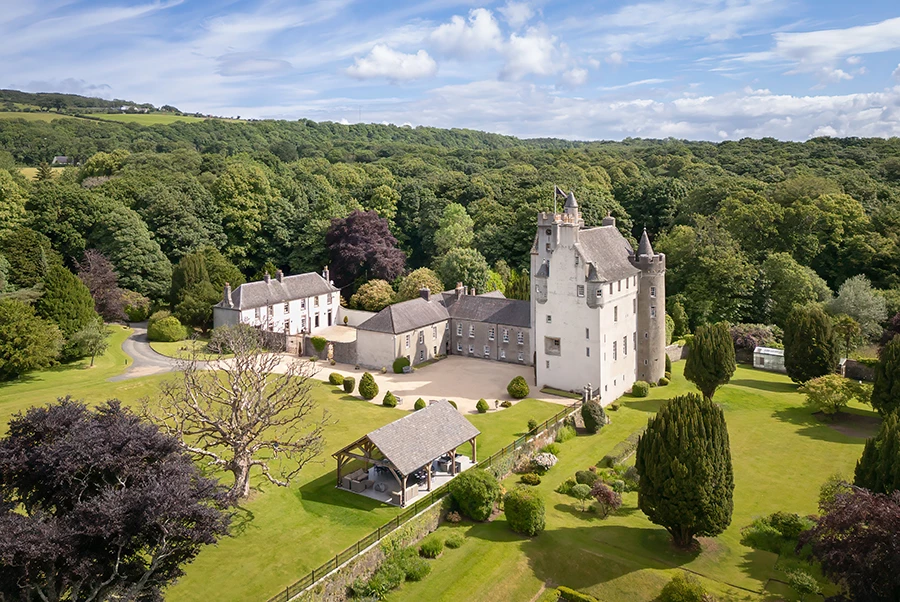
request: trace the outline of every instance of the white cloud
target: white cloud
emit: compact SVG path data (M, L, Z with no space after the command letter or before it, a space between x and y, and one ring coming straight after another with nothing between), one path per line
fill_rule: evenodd
M506 62L501 73L501 79L517 80L529 74L542 75L550 75L561 71L565 65L565 58L556 45L556 38L543 31L530 27L524 35L512 34L504 50Z
M432 32L430 39L440 51L446 54L471 57L490 49L499 50L502 44L502 35L498 24L490 11L483 8L471 10L467 20L460 16L453 16L450 22L441 25Z
M625 84L603 87L602 90L606 91L610 91L642 86L651 85L672 81L670 79L654 78L645 79L629 82Z
M384 44L376 44L367 56L360 58L356 58L354 64L347 69L348 74L359 79L384 78L395 81L410 80L433 76L437 70L437 66L435 62L425 50L420 50L415 54L405 54L394 50Z
M534 11L528 3L524 2L516 2L508 0L505 6L498 10L504 17L507 22L512 28L517 29L525 25L534 15Z
M899 63L897 67L892 73L892 77L897 80L900 81L900 65Z
M833 127L829 125L818 127L813 133L811 137L824 137L822 136L834 137L838 136L837 130Z
M859 64L862 60L862 58L854 55L854 56L847 57L846 60L847 64L854 65Z
M582 85L587 81L588 73L586 69L577 67L563 73L562 79L568 86L578 86Z
M606 63L613 65L621 65L625 62L623 56L620 52L616 51L609 54L606 58Z
M838 83L845 80L852 80L853 76L839 68L821 67L817 72L819 78L822 83Z
M900 16L874 24L838 29L793 33L777 33L773 35L776 42L774 52L781 56L795 60L803 64L831 64L840 58L855 55L883 52L900 49Z

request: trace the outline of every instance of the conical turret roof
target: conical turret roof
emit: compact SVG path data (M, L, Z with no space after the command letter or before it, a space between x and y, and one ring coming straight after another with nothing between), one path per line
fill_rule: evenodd
M645 227L642 236L639 243L637 254L639 256L645 255L650 256L654 255L654 254L649 238L646 228Z
M577 209L578 205L573 193L569 192L566 197L566 201L563 209Z

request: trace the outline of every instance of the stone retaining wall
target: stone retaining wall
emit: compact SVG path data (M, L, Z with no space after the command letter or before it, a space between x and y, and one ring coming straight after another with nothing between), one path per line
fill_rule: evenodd
M670 345L665 348L666 354L668 354L672 362L679 361L687 357L689 348L686 346Z

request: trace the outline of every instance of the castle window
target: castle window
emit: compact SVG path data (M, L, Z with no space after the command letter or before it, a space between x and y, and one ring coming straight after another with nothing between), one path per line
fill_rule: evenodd
M260 308L255 308L254 311L254 316L256 320L259 320L260 318Z
M648 339L649 337L649 333L645 331L644 336L645 339Z
M422 360L424 360L424 350L420 350L419 358L420 362Z
M509 333L508 329L504 328L503 331L503 341L504 343L508 343L509 341Z
M474 347L473 345L469 345L468 351L470 355L474 354Z
M433 355L436 356L437 354L437 346L434 346L433 349Z
M524 335L522 332L518 332L517 335L517 341L519 345L523 345L524 343Z
M651 306L650 311L650 317L652 318L656 318L656 308L655 306Z
M328 295L327 298L327 303L329 306L332 305L333 301L333 295Z
M590 347L586 347L586 357L590 357Z
M437 338L437 327L438 326L434 325L432 327L432 339Z
M614 317L614 322L617 322L618 320L618 307L616 306L615 305L613 309Z
M620 280L618 281L617 282L617 290L620 292L622 289L622 281Z
M633 332L633 336L632 339L633 343L633 347L636 348L636 332L637 331Z
M305 310L306 308L306 299L301 299L300 302L300 306L301 310Z
M598 287L596 291L596 297L599 298L602 296L602 289Z
M489 345L485 345L484 348L484 357L490 357L490 349Z
M420 330L419 335L419 342L420 344L424 343L424 330Z
M469 336L470 338L474 338L475 334L475 329L474 325L470 325L469 328Z
M270 319L271 319L274 313L272 304L267 307L267 318Z
M548 359L546 362L546 368L549 369L550 369L550 362Z
M623 356L627 357L628 351L627 340L627 336L623 338Z
M656 287L652 286L650 288L650 298L656 298Z
M612 294L613 292L613 285L611 282L609 285L609 293Z
M408 349L410 346L410 336L408 333L405 337L405 347Z
M462 336L462 324L457 324L457 336Z
M648 361L646 358L643 363L645 364L643 365L648 365Z
M319 301L319 297L315 297L314 300L314 307L319 307L320 303Z
M590 338L590 331L587 327L585 330L585 338L589 340Z
M548 314L546 317L546 323L552 323L552 316Z
M504 349L501 349L499 353L500 360L501 359L506 359L506 353Z
M518 353L518 357L517 358L519 362L524 362L524 354L522 353Z
M626 281L626 289L629 289L630 287L630 278L627 278Z
M493 341L495 338L495 329L493 326L489 328L489 340Z
M285 302L283 307L283 311L285 314L290 313L290 304L289 302Z
M552 232L550 228L547 228L545 231L546 235L550 236Z
M315 314L314 321L314 327L318 328L320 324L320 318L319 314Z
M637 299L633 299L633 313L637 314L636 313L637 309Z
M617 361L617 343L614 341L612 344L612 357L613 361Z
M457 350L458 352L462 352L462 346L461 342L457 342Z
M553 337L545 337L545 353L548 355L561 355L560 339Z
M546 251L550 251L551 245L548 241L545 246Z
M584 297L585 295L585 286L583 285L576 285L576 292L578 297Z
M575 266L579 266L580 262L580 258L577 254L575 257Z
M536 294L540 294L541 293L541 289L540 285L535 284L535 290Z

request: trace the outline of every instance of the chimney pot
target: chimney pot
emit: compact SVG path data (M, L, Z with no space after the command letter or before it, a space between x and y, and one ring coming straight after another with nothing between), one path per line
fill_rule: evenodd
M424 287L419 290L420 297L426 301L430 301L430 289L426 287Z
M471 296L475 296L476 294L476 290L474 286L469 288L469 293Z
M616 222L615 218L611 216L611 213L608 213L608 215L602 219L601 225L604 226L615 226Z
M232 294L230 283L226 282L224 286L223 300L225 305L228 307L233 307Z
M282 270L279 268L276 272L276 278L279 282L283 282L284 274Z
M270 283L271 278L269 273L267 271L264 276L264 282L268 284L269 283Z

